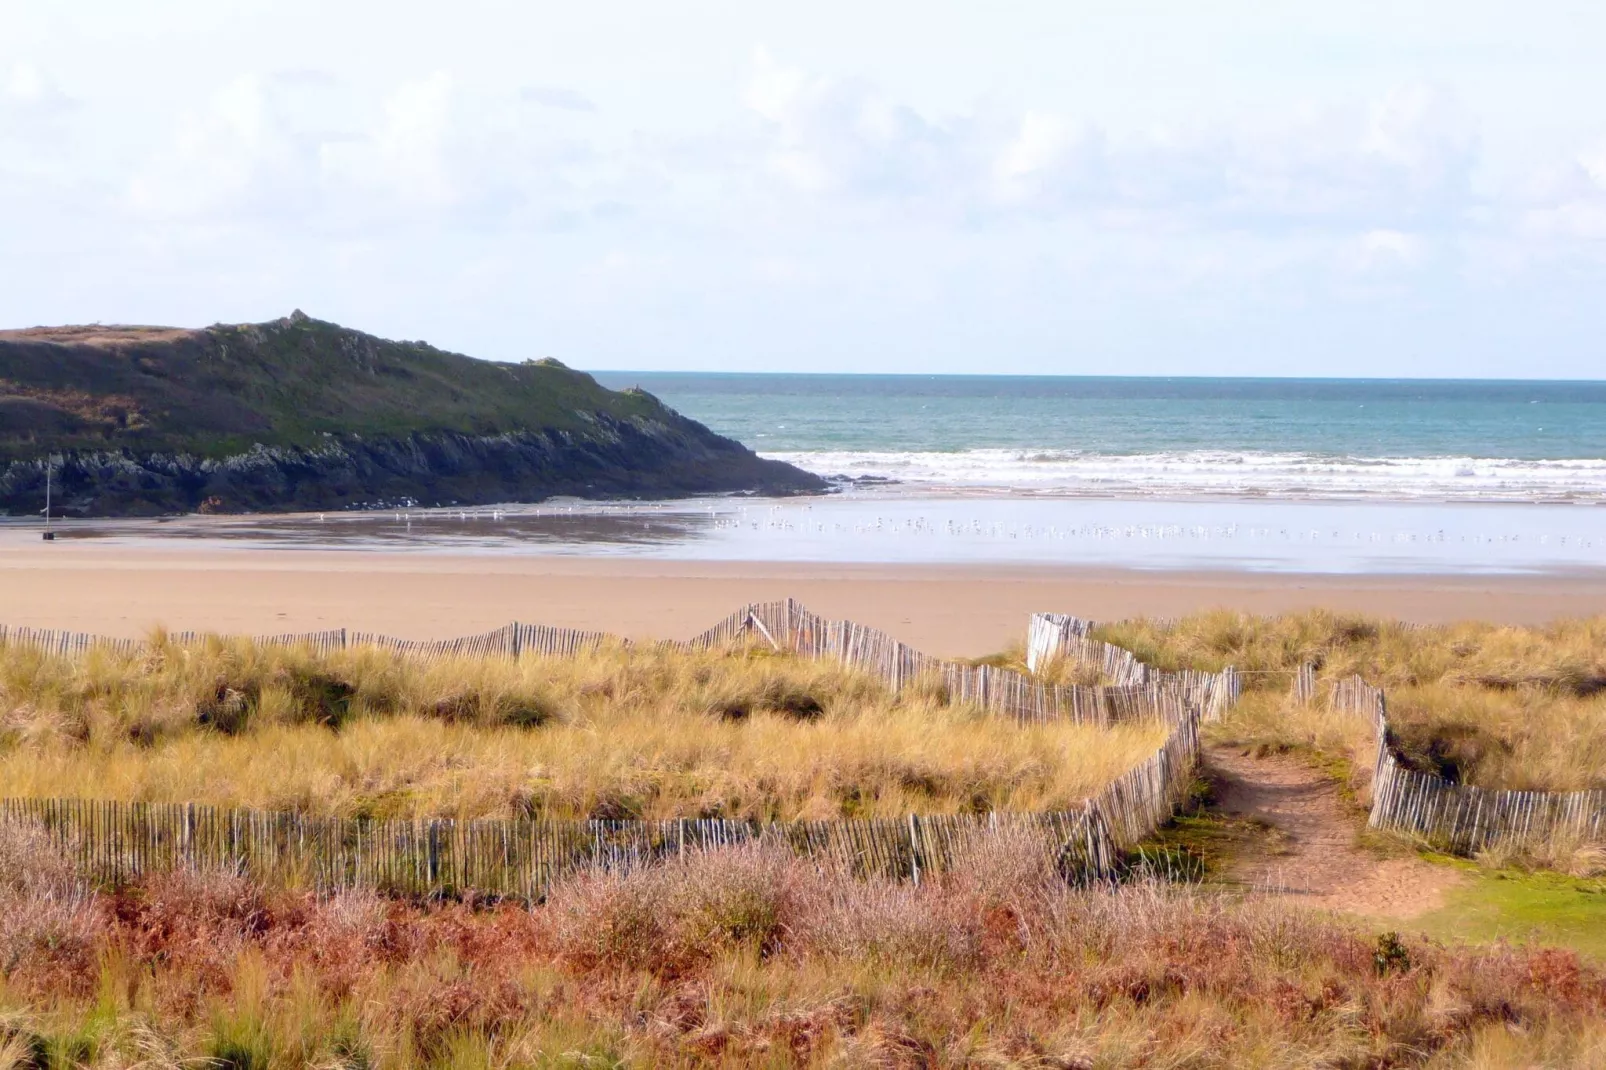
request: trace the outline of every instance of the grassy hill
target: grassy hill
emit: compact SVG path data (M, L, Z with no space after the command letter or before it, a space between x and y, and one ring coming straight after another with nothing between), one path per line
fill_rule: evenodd
M521 365L489 362L443 351L423 342L389 341L300 315L272 323L216 326L200 330L112 327L50 328L0 333L0 460L32 456L44 445L57 450L118 448L190 452L218 458L251 446L311 444L319 434L392 435L445 430L481 435L518 430L585 430L585 412L602 412L619 417L663 417L668 411L646 394L610 391L554 361L528 361Z
M45 456L58 455L69 513L170 512L213 503L223 510L336 507L404 497L422 502L534 500L557 493L597 496L659 496L726 491L791 492L822 489L817 479L794 468L761 459L638 391L612 391L550 359L509 364L478 360L418 342L388 341L296 313L278 321L190 330L146 327L62 327L0 332L0 512L32 512Z

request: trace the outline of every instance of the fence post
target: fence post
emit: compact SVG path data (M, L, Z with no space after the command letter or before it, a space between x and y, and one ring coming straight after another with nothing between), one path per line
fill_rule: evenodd
M908 817L908 829L910 840L912 881L917 888L921 884L921 869L919 861L919 847L918 820L915 814L911 813Z

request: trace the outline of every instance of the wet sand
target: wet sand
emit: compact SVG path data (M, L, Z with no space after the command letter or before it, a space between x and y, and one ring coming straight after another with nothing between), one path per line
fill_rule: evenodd
M570 556L136 547L67 543L45 545L11 532L0 540L0 623L136 637L155 625L239 633L289 632L344 627L424 639L484 631L512 620L606 630L639 638L687 636L747 602L794 596L818 612L879 626L932 653L957 656L986 654L1023 639L1029 612L1052 610L1107 620L1142 614L1173 616L1218 606L1269 613L1319 605L1431 622L1473 618L1524 624L1606 612L1606 570L1534 576L1273 574L1238 571L1150 571L1027 564L1012 565L693 561Z

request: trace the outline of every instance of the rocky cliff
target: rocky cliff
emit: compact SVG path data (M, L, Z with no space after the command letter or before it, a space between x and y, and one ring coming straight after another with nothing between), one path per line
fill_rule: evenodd
M233 512L534 501L561 494L597 498L652 498L728 492L784 494L824 490L816 476L758 456L638 391L613 392L552 360L505 365L447 353L420 342L391 342L299 315L268 323L191 330L90 327L0 332L0 514L37 515L44 507L46 457L53 458L54 513L72 516L141 515L194 511Z

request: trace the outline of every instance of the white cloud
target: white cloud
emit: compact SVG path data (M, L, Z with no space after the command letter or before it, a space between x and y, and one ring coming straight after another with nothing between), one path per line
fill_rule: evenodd
M331 71L314 67L294 67L275 71L268 78L274 85L317 89L333 89L343 84L340 76Z
M99 272L84 257L38 275L83 279L82 319L121 313L97 303L124 293L193 294L197 321L249 312L238 308L261 291L337 313L342 294L365 312L405 306L411 314L442 294L474 322L483 304L567 332L566 352L581 352L594 334L629 339L615 360L660 353L657 330L675 324L662 352L758 354L776 334L788 349L866 331L893 350L924 330L939 347L989 327L1046 351L1098 323L1116 347L1153 318L1154 335L1186 340L1195 325L1239 324L1250 341L1281 314L1291 338L1335 301L1428 299L1483 284L1487 293L1530 286L1606 261L1606 141L1561 159L1547 176L1505 187L1484 172L1481 127L1451 90L1409 83L1331 95L1318 102L1264 99L1224 120L1174 107L1159 121L1137 120L1091 95L992 97L971 104L829 75L759 52L735 66L696 108L632 111L624 88L602 109L571 89L521 83L514 67L342 65L329 55L273 56L162 98L87 93L76 103L35 63L0 68L0 228L19 262L63 265L58 249L93 250ZM0 277L0 308L34 322L33 305L69 292ZM129 282L125 264L166 259L170 275ZM552 78L591 82L586 69L540 63Z
M26 234L51 215L68 210L85 217L98 209L105 196L100 170L76 142L87 117L80 101L69 95L45 68L31 62L17 62L8 68L0 65L0 234L5 235L7 254L14 258L28 247Z
M1115 133L1083 118L1045 109L988 107L966 113L932 117L861 82L812 75L757 51L744 101L758 122L743 134L716 130L701 138L640 135L623 142L561 134L519 105L586 107L590 102L566 90L528 86L497 94L465 87L446 69L363 94L317 68L237 77L178 120L170 143L158 147L128 178L129 204L142 216L239 221L270 216L316 230L358 231L432 219L468 227L575 229L627 218L700 218L720 228L742 228L741 214L812 216L818 225L983 227L1074 218L1113 231L1329 230L1336 248L1355 234L1446 232L1465 225L1477 139L1452 98L1431 89L1407 86L1375 100L1226 127L1181 127ZM45 92L32 73L12 77L27 95ZM343 100L338 124L327 118L335 99Z
M1596 257L1606 252L1600 243L1606 242L1606 144L1595 144L1581 151L1563 164L1542 170L1532 176L1520 192L1514 212L1520 234L1538 243L1538 247L1530 252L1530 258L1565 256L1577 250Z
M813 266L795 257L770 255L756 258L751 265L753 277L764 282L782 286L814 285L819 281L819 273Z
M308 228L345 230L396 222L397 213L451 210L484 186L474 173L485 160L461 143L472 137L458 113L454 81L443 71L398 84L375 103L357 107L353 129L329 128L324 113L338 84L323 78L242 75L221 88L200 108L180 117L171 139L138 167L129 183L129 202L137 212L150 216L231 222L270 217Z
M73 114L80 110L80 102L68 95L50 74L32 62L17 62L8 69L0 68L0 147L8 141L14 142L9 151L0 152L0 171L37 170L29 160L18 161L17 156L44 145L62 142Z
M1051 218L1071 214L1160 226L1316 226L1352 233L1357 228L1453 226L1468 207L1477 146L1470 125L1452 97L1432 88L1406 85L1369 102L1231 127L1141 131L1118 136L1081 118L1046 110L998 111L934 118L888 99L864 84L810 76L759 51L746 100L763 122L767 169L783 186L814 195L868 199L927 215L936 207L970 222L1001 214Z
M189 217L228 214L251 216L283 213L304 205L317 186L317 145L296 136L276 109L273 92L262 77L247 75L238 77L217 91L204 107L180 117L170 143L164 145L136 171L129 183L129 202L137 213L158 217Z
M71 107L74 102L48 74L32 63L20 62L13 65L5 79L3 97L4 102L12 108L37 113L58 112Z
M1050 183L1063 189L1077 175L1090 182L1105 151L1101 133L1087 126L1073 123L1063 116L1027 110L1020 118L1016 134L994 153L993 174L997 196L1006 203L1028 202L1048 195Z
M1355 268L1364 272L1387 271L1418 267L1425 261L1427 250L1426 242L1418 235L1391 229L1375 229L1364 234L1356 241L1352 263Z
M568 144L544 142L519 120L511 95L500 110L482 100L465 101L451 72L439 71L394 85L375 97L355 98L335 79L300 75L240 76L220 89L203 106L180 117L170 138L136 167L128 183L128 203L140 215L230 225L268 217L309 232L380 233L401 224L443 220L468 225L479 219L529 215L528 202L564 192L556 170L582 155ZM548 202L540 218L552 220L593 206Z
M1606 145L1601 145L1579 154L1578 159L1579 167L1594 185L1602 191L1606 191Z
M387 219L394 210L447 209L463 197L462 169L455 161L455 143L463 134L454 79L449 71L437 71L390 88L376 109L369 111L367 125L350 137L322 142L317 151L318 170L326 195L326 208L365 219Z
M522 99L550 108L578 112L596 112L596 104L580 92L560 87L548 86L526 86L519 91Z
M449 72L437 71L423 79L401 85L386 102L384 122L374 138L378 167L368 177L380 177L393 184L404 200L441 203L450 199L454 192L444 152L452 124L453 82Z
M916 199L949 191L963 163L955 155L967 149L963 130L927 120L912 108L892 101L863 84L815 77L780 64L763 48L756 53L746 101L765 122L764 157L771 173L796 190L812 194L837 194L882 199L904 197Z

